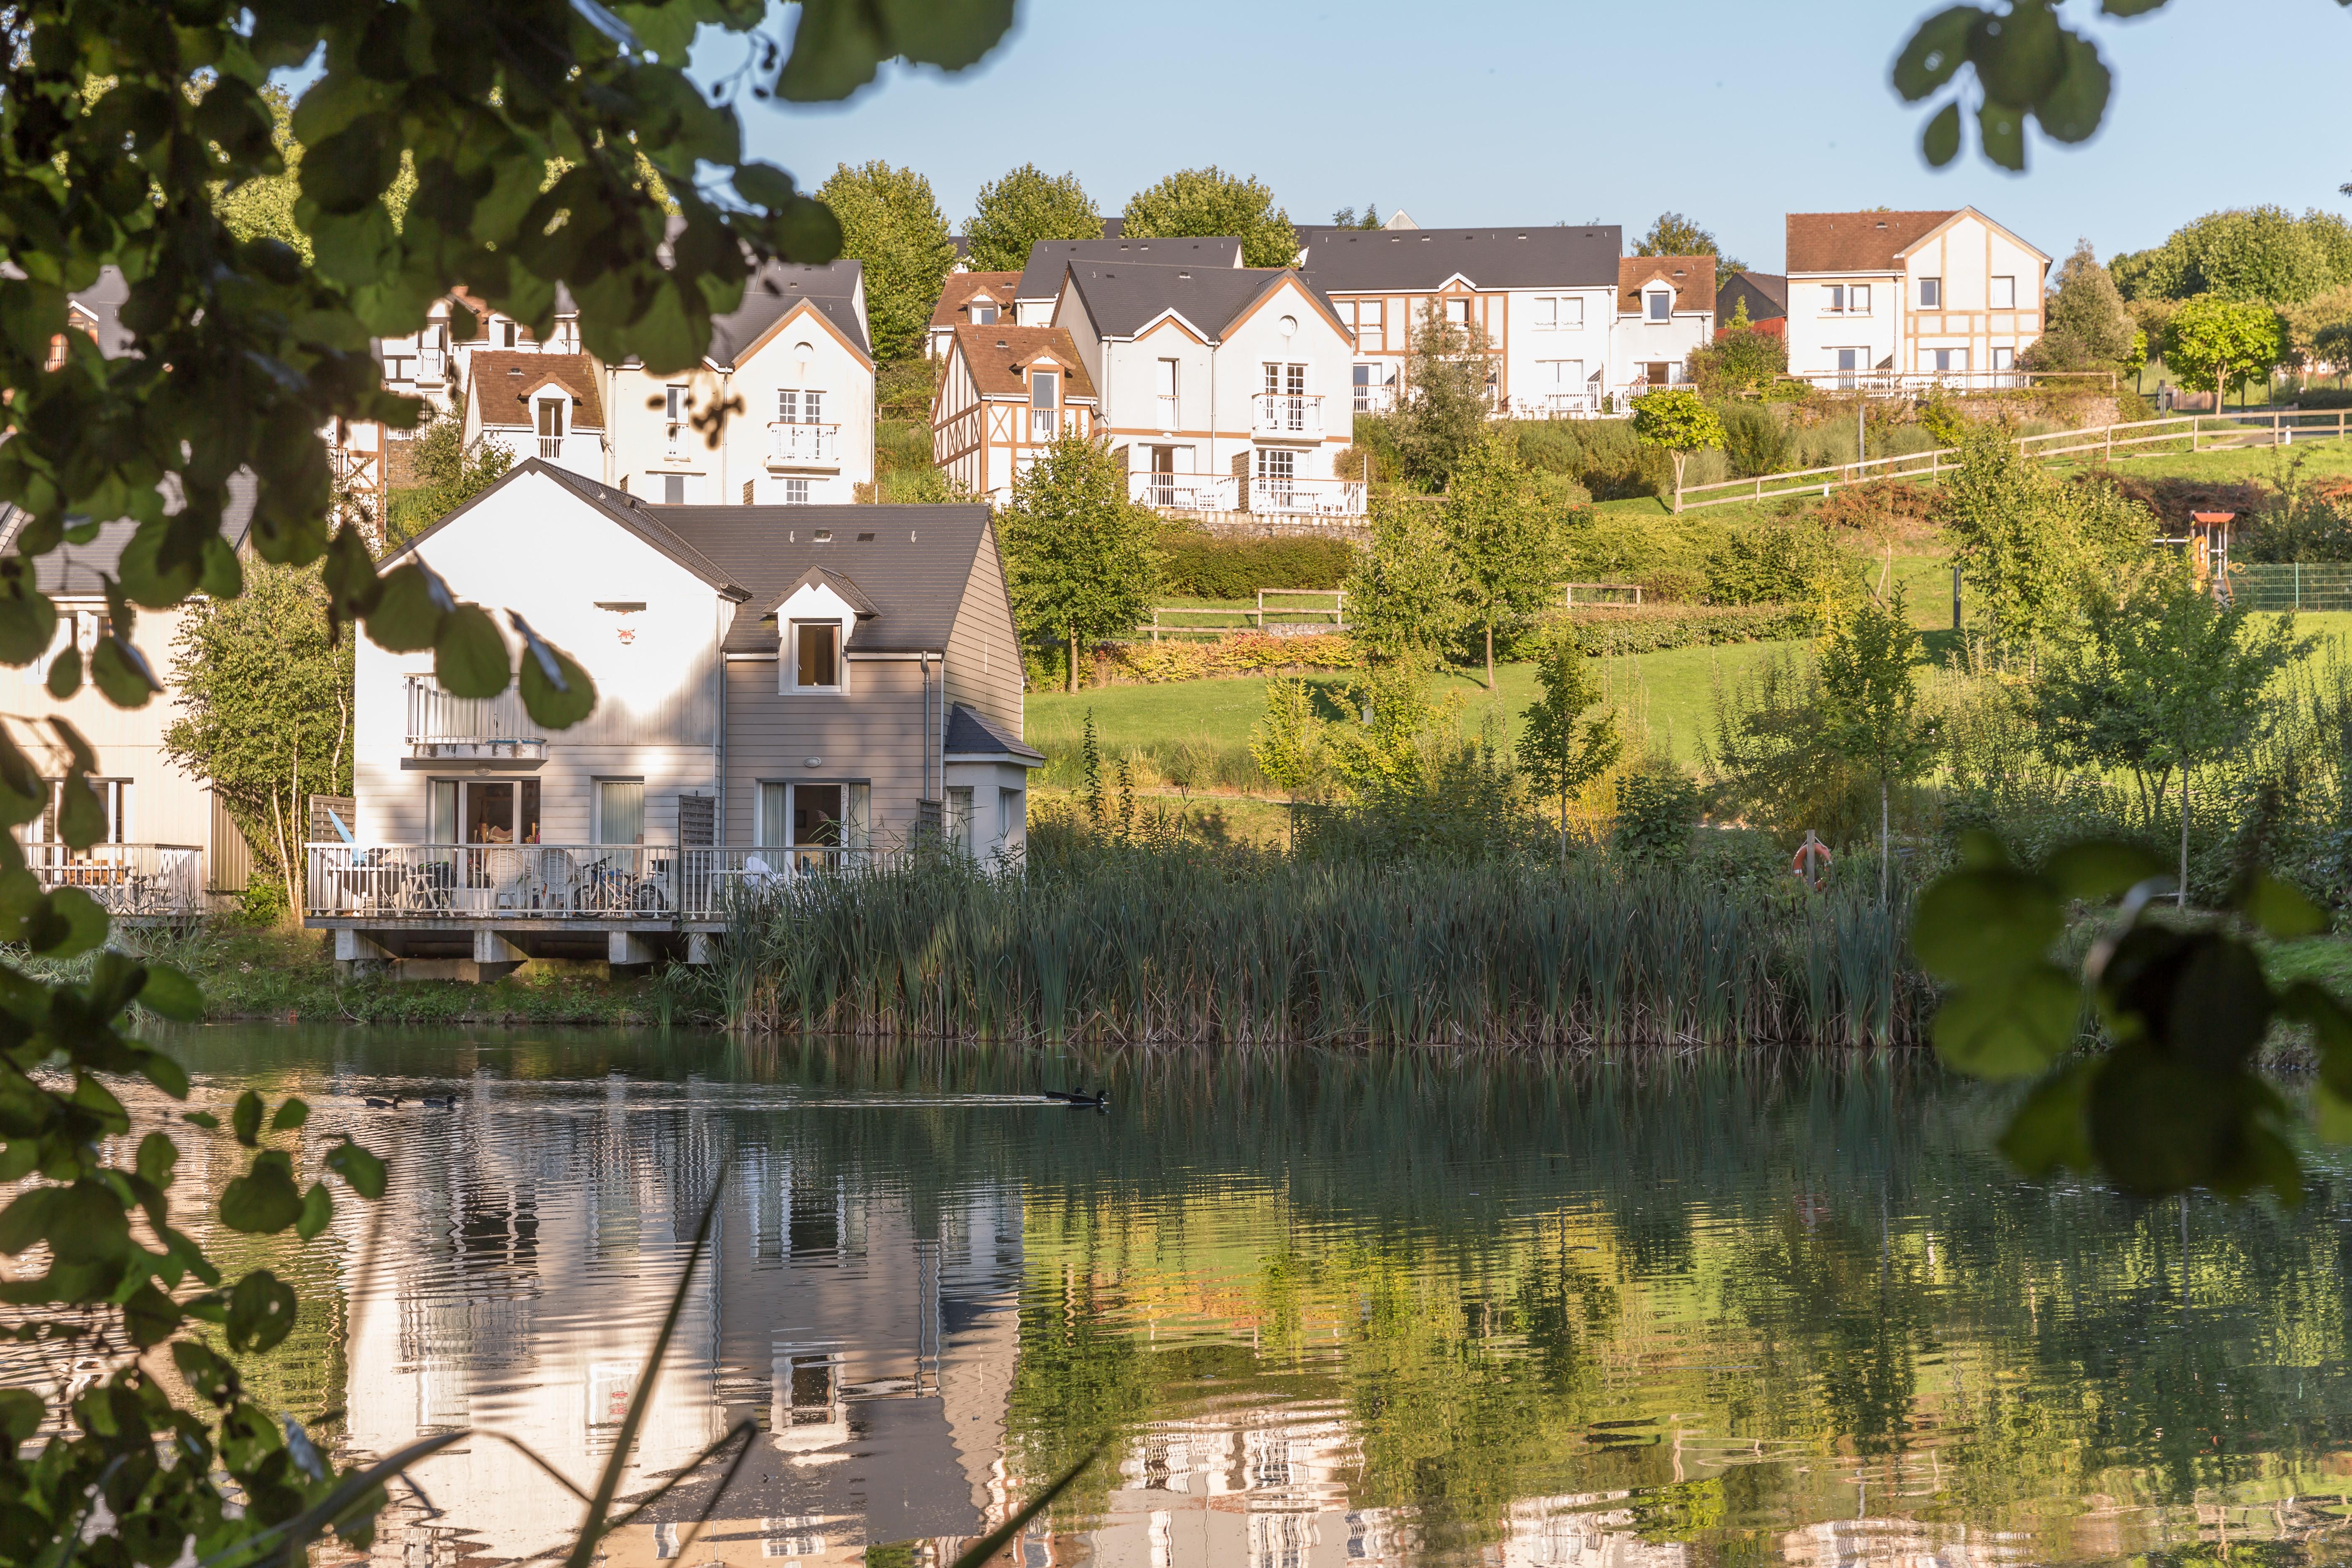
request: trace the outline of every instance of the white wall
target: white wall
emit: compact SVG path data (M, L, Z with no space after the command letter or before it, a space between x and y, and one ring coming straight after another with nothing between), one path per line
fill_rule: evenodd
M1851 347L1863 350L1859 368L1866 371L1895 353L1902 291L1899 273L1853 273L1791 275L1789 283L1788 343L1790 374L1800 375L1822 375L1838 370L1837 349ZM1867 285L1871 289L1869 313L1833 312L1828 309L1832 284L1850 289L1856 283Z

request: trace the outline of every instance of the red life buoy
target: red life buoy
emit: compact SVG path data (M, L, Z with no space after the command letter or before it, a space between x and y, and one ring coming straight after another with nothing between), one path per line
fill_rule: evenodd
M1811 890L1818 892L1825 889L1828 871L1833 863L1833 858L1827 847L1809 833L1806 841L1800 847L1792 859L1792 873Z

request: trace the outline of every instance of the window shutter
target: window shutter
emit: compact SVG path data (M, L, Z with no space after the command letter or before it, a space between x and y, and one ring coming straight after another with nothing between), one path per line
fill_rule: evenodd
M716 845L715 802L713 797L702 795L681 795L678 798L678 833L680 846L687 847L711 847Z

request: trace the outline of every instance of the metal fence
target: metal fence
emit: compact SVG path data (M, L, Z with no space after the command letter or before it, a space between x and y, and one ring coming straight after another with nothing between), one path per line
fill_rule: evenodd
M2352 611L2352 563L2290 563L2231 564L2228 578L2232 602L2241 607L2260 611Z

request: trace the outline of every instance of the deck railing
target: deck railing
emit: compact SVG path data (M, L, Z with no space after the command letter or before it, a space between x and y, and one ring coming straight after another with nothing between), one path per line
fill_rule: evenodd
M514 690L488 699L466 699L447 692L430 676L412 675L405 678L407 743L413 755L458 759L545 757L546 743Z
M79 851L58 843L35 843L23 846L27 863L44 889L72 887L87 892L113 916L131 918L191 917L204 912L203 851L193 846L133 843L98 844Z
M839 462L839 427L837 424L778 421L770 423L769 464L783 466L837 466Z
M1145 471L1130 471L1128 477L1130 500L1163 510L1191 511L1227 511L1238 510L1236 479L1231 475Z
M1318 395L1298 394L1260 393L1253 395L1253 434L1319 437L1323 430L1322 398Z
M1264 476L1250 479L1250 510L1255 513L1281 513L1344 516L1360 516L1366 510L1366 487L1362 481L1333 479L1286 478Z

